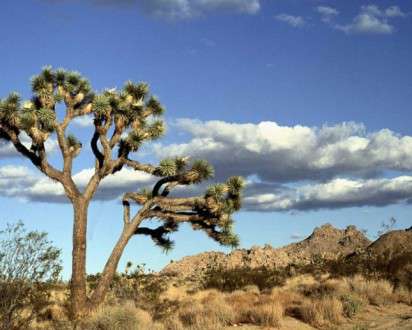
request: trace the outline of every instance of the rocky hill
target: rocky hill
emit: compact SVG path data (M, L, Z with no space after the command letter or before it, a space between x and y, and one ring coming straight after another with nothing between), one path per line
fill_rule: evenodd
M384 256L389 259L393 259L401 256L407 253L412 253L412 226L408 229L402 230L394 230L384 234L371 244L367 247L367 252L376 256Z
M215 268L219 268L228 269L242 267L256 268L264 266L270 268L281 268L291 264L309 264L314 258L321 257L324 259L332 259L338 256L348 255L358 250L364 250L372 243L354 226L349 226L345 229L341 230L334 227L330 224L327 224L315 229L311 235L302 241L279 248L273 248L267 245L263 247L254 247L250 249L237 249L228 254L220 252L208 252L183 258L179 261L170 263L160 272L163 274L175 274L182 278L194 278L201 274L208 269Z
M396 230L388 232L384 234L371 244L363 251L359 251L348 256L345 263L346 265L351 264L362 268L363 271L368 270L371 272L377 272L384 276L391 279L396 284L401 284L412 289L412 227L405 230Z

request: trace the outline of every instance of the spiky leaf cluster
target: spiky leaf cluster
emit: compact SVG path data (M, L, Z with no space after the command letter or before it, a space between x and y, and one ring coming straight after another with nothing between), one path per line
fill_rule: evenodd
M174 159L163 159L159 164L158 168L158 172L163 176L172 176L177 174L177 167L176 160Z
M189 184L196 184L209 179L213 177L214 173L213 166L204 160L197 160L191 163L187 159L189 158L177 157L175 158L170 158L162 160L159 164L155 173L156 175L165 176L175 176L174 180L176 180L178 184L188 185Z
M83 78L80 73L73 71L69 71L61 69L54 70L50 67L45 67L40 74L32 78L32 91L34 95L33 100L37 108L45 108L54 110L57 102L65 101L66 105L73 107L80 105L85 98L92 96L90 84L87 79Z
M54 70L50 67L45 67L39 75L33 77L31 84L33 95L30 101L21 102L20 97L14 92L0 102L0 123L6 127L12 129L18 133L21 130L25 131L36 143L43 142L55 128L56 124L56 104L63 101L73 114L77 111L77 115L84 114L79 111L94 98L89 82L76 72L62 70Z
M0 123L10 127L14 127L18 125L19 120L19 116L21 105L21 100L18 94L13 92L3 100L0 99Z
M234 232L233 228L234 222L232 217L233 213L240 209L241 203L241 194L245 183L241 177L231 177L226 182L213 185L208 188L203 198L196 198L193 203L190 209L183 211L177 211L176 215L193 215L193 219L189 220L191 225L194 230L200 230L204 232L211 238L220 244L225 246L236 247L239 243L239 238ZM176 164L185 160L179 159L172 159L164 160L162 164L164 171L168 170L171 173L176 173ZM157 237L155 241L156 245L168 244L169 240L166 236L166 231L161 231L159 226L157 233L162 233L162 237ZM209 164L203 162L195 163L203 168ZM172 214L169 218L169 223L175 223ZM159 206L159 210L163 209ZM184 169L187 165L185 163Z
M149 86L145 83L134 83L129 81L124 85L123 89L119 91L115 89L106 90L101 94L93 98L92 111L95 116L95 124L99 126L114 126L116 134L123 137L120 144L119 155L126 155L130 152L137 151L142 144L146 141L157 139L163 135L165 131L164 123L160 120L154 120L154 118L162 114L164 110L159 101L154 97L149 95Z
M205 193L206 207L203 206L203 211L206 211L209 215L210 219L213 219L206 228L200 224L194 224L194 229L204 229L209 236L223 245L236 246L238 242L238 238L233 231L233 223L232 214L240 209L241 205L241 194L245 183L241 177L231 177L224 183L216 184L209 187Z

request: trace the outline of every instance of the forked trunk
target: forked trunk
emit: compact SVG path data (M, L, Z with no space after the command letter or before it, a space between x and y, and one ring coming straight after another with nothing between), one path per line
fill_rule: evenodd
M78 319L87 313L87 301L86 278L86 245L87 223L87 204L83 199L79 198L73 203L74 213L73 236L72 267L71 288L71 302L72 316L74 319Z
M86 315L91 311L95 309L103 302L114 276L116 272L119 261L128 242L133 235L135 230L135 226L131 224L125 225L118 241L113 249L111 254L105 266L97 286L89 300L87 297L86 265L86 244L87 222L88 203L83 199L80 198L73 203L74 213L73 240L72 268L71 289L71 306L73 319L77 320Z

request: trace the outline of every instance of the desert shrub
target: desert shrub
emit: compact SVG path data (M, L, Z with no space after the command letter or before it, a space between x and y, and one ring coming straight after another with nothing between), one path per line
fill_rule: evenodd
M322 315L319 310L318 305L309 300L304 300L302 304L297 308L296 307L295 316L296 316L302 319L302 321L311 325L315 327L319 327L323 326L324 322L323 316Z
M383 279L390 281L395 287L402 286L412 289L412 252L405 252L397 256L393 256L389 253L379 255L375 255L363 251L359 251L347 256L343 256L336 259L327 261L323 267L323 271L331 274L336 277L343 277L352 276L356 274L361 275L367 278L376 280ZM307 265L298 270L302 273L309 273L312 271Z
M235 322L235 312L233 308L227 302L224 297L225 294L212 292L201 300L202 304L203 304L206 315L208 315L216 321L216 323L223 325L229 325Z
M110 296L114 298L115 302L129 300L133 301L138 308L149 311L152 313L155 319L159 319L168 314L168 310L173 309L175 305L174 302L160 299L163 292L164 293L168 286L168 280L167 276L157 275L152 272L146 271L144 265L139 265L132 269L129 262L125 271L121 273L116 274L110 286ZM96 286L101 275L98 273L87 276L88 286L92 289Z
M241 289L244 290L242 291L258 294L260 294L260 290L258 286L256 285L247 285Z
M218 318L215 314L216 310L210 308L206 310L204 306L199 302L195 301L196 302L187 301L179 310L179 316L184 326L188 327L195 330L203 330L222 329L223 327Z
M309 285L302 285L299 289L300 292L305 296L313 298L321 298L329 296L332 296L337 294L339 290L339 287L336 282L326 281L327 282L316 283Z
M163 323L165 330L183 330L184 328L183 324L177 314L169 316L166 320L165 318L162 323Z
M351 318L355 316L361 309L363 304L362 300L358 297L352 294L346 294L341 297L341 299L343 307L343 312L346 317Z
M216 291L208 291L205 296L200 295L189 297L183 301L177 313L179 316L181 321L186 327L190 327L190 329L219 329L229 325L235 322L235 311L225 299L224 294Z
M400 303L404 303L410 305L412 305L412 291L407 288L402 286L395 289L394 294L395 300Z
M300 305L302 300L304 299L300 293L290 290L284 289L280 289L276 288L271 291L271 295L275 301L279 302L283 307L285 311L285 314L289 316L294 316L295 310L295 306Z
M309 324L315 327L322 327L328 324L338 324L342 321L343 311L343 306L340 300L335 297L327 297L322 299L312 300L304 300L301 306L298 307L298 315L304 322Z
M353 292L357 293L359 295L364 297L368 300L370 304L376 305L378 306L388 304L394 300L393 290L394 291L393 285L387 280L369 280L364 278L363 276L358 275L351 278L348 278L348 282Z
M283 306L278 302L271 299L269 300L263 301L254 306L250 306L249 317L251 323L262 326L276 327L280 327L284 312Z
M41 315L44 310L50 303L50 287L52 283L58 281L62 267L60 261L60 250L52 246L47 239L47 234L35 231L27 232L22 222L12 225L8 224L3 231L0 231L0 328L9 330L12 329L27 329L32 321Z
M317 302L319 310L320 310L323 318L333 324L338 324L342 321L342 317L344 312L342 302L338 299L335 297L325 297L327 298L323 298Z
M158 320L161 321L176 313L180 306L180 302L177 300L172 300L165 298L167 299L162 299L160 300L156 303L152 302L151 306L145 305L146 309L150 312L154 320ZM141 305L139 304L137 303L137 305Z
M276 286L282 285L287 277L286 272L275 269L270 269L263 267L254 269L245 267L246 268L222 269L213 269L206 272L202 280L203 288L215 288L221 291L228 292L241 289L247 286L252 285L257 286L259 290L270 289Z
M226 303L234 310L232 323L238 324L241 323L248 323L262 326L279 327L284 314L284 309L283 304L278 295L268 294L258 294L254 292L238 290L226 295Z
M234 323L246 323L250 322L250 314L251 306L254 306L258 302L259 298L257 294L249 292L245 292L240 290L236 290L226 296L226 301L233 309L236 312L235 315Z
M104 306L100 308L87 318L80 323L79 327L83 330L131 330L162 329L161 325L153 323L150 315L148 312L135 308L131 305L125 305L123 306Z

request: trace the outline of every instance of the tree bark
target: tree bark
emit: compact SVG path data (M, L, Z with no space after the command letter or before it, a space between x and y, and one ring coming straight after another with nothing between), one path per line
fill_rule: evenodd
M118 264L125 248L128 242L133 235L136 229L136 224L128 223L124 227L120 237L112 251L112 252L105 266L100 279L97 286L92 295L90 301L90 309L95 309L103 302L110 285L116 272Z
M73 233L72 267L71 288L71 299L72 315L74 319L78 319L87 313L87 300L86 277L86 245L87 221L88 203L82 198L78 198L73 203L74 214Z

